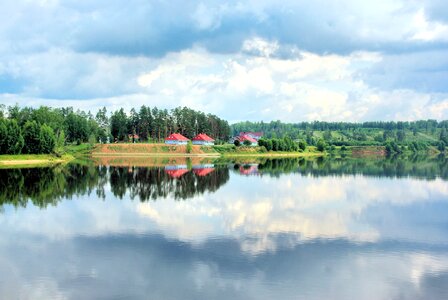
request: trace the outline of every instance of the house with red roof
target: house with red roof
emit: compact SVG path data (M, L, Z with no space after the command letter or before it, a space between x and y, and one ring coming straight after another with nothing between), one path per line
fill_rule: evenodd
M258 144L257 140L248 135L240 135L235 138L235 140L237 140L242 144L244 144L245 141L247 141L249 142L251 146L257 146Z
M176 145L186 145L189 140L189 139L182 135L178 133L174 133L165 138L165 144Z
M132 142L133 143L138 142L139 138L139 135L135 134L128 134L128 141Z
M257 141L263 136L263 132L241 132L240 131L239 136L243 136L245 135L249 136Z
M209 146L214 145L214 142L215 140L206 134L204 133L200 133L202 134L199 134L192 139L192 143L195 145L204 145Z

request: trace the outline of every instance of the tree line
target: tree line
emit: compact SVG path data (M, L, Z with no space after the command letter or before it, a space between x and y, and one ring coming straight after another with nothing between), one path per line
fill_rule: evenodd
M149 141L163 141L165 137L172 133L179 133L190 139L200 133L205 133L212 137L218 141L227 141L230 136L230 127L228 122L212 114L208 114L185 107L178 107L172 110L153 108L142 105L138 112L131 108L130 115L126 114L123 109L114 112L110 118L110 128L112 137L118 141L126 141L135 139L134 135L138 135L138 140ZM105 108L99 111L103 117L105 114Z
M121 109L109 113L105 107L101 109L94 115L89 111L75 110L71 107L63 108L53 108L42 106L38 108L13 106L7 107L0 105L0 154L36 154L58 152L62 149L64 145L74 143L79 144L87 142L91 143L100 142L134 142L138 135L138 141L149 142L156 142L161 141L171 133L180 133L189 138L193 138L197 133L206 133L219 142L228 140L230 136L230 127L228 122L212 114L207 114L184 107L180 107L170 110L154 107L142 106L138 112L134 109L127 113Z
M316 121L310 122L284 123L278 120L277 121L265 122L252 122L248 121L236 123L232 125L232 133L235 135L242 131L263 131L266 137L280 136L287 134L292 137L298 134L302 131L352 131L358 129L368 129L397 130L404 130L433 132L438 128L448 128L448 120L441 121L433 120L403 121L375 121L355 123L351 122L332 122Z
M308 145L316 146L319 149L334 146L386 146L389 152L400 152L405 149L410 150L415 152L427 150L430 146L436 147L441 152L445 151L448 144L448 121L424 120L409 122L371 122L355 123L333 122L319 122L283 123L279 121L273 121L268 123L262 122L242 122L231 125L233 134L237 134L242 131L248 131L263 132L264 139L276 139L285 137L289 137L295 141L299 141Z

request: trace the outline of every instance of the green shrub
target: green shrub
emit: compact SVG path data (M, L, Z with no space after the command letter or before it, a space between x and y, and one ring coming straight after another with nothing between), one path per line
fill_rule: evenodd
M192 142L189 140L187 143L186 147L186 151L187 153L191 153L193 148L192 146Z

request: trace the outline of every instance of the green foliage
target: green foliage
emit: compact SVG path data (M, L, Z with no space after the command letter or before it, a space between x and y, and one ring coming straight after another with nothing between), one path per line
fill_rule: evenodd
M0 118L0 154L5 153L7 148L6 141L8 131L7 130L6 123L7 121L2 118Z
M93 147L96 143L97 142L96 139L95 135L93 134L92 133L89 137L88 142L91 147Z
M446 150L446 144L441 140L438 144L437 149L441 152L445 152Z
M305 151L307 147L307 145L306 141L302 140L300 140L298 144L299 149L303 151Z
M53 152L56 144L56 137L53 130L49 125L43 124L40 128L40 153L44 154L48 154Z
M317 143L317 150L321 152L325 151L325 150L327 146L326 142L322 139L320 139Z
M191 153L193 148L192 143L190 140L187 142L186 148L186 152L188 153Z
M391 154L392 153L401 153L402 151L402 150L398 144L396 142L392 141L390 142L389 142L385 145L385 149L387 153Z
M24 145L24 140L22 135L21 130L16 120L5 120L6 130L6 135L4 139L3 140L4 146L3 144L2 149L5 149L3 153L10 154L20 154L22 149Z
M70 112L65 119L64 125L65 123L66 138L68 142L86 142L88 138L89 134L89 127L87 119L81 115L76 113Z
M286 136L285 138L279 139L274 138L272 139L262 138L258 141L258 145L265 148L268 151L287 151L291 152L300 150L299 149L299 145L296 144L290 137ZM306 149L306 144L305 147Z
M321 122L283 123L279 121L273 121L269 123L259 122L243 122L231 125L233 134L237 134L242 131L264 132L264 139L274 138L281 136L287 136L295 140L305 140L309 146L316 146L318 140L323 139L328 145L343 146L380 146L392 141L402 146L414 142L424 143L435 147L441 138L448 140L448 121L422 120L424 121L404 122L372 122L356 123L334 122Z
M56 143L56 147L59 149L64 147L65 145L66 140L65 138L65 134L64 130L60 130L58 133Z
M40 154L41 152L41 147L40 132L41 126L35 121L27 121L24 126L23 129L24 146L22 150L23 153L28 154Z

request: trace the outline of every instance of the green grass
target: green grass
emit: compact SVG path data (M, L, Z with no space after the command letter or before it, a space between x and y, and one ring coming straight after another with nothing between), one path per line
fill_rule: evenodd
M19 160L23 161L32 160L53 160L57 159L57 157L53 155L49 154L19 154L15 155L0 155L0 161L12 161Z
M64 148L64 152L67 154L76 155L74 156L81 155L86 155L90 154L90 153L93 148L90 144L84 143L83 144L77 145L66 145Z

